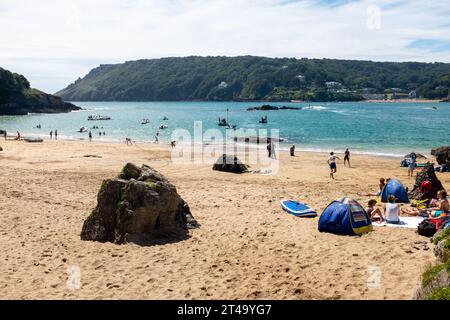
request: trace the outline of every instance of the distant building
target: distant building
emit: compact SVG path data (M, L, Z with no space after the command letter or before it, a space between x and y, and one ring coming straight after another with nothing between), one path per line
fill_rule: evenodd
M408 97L410 99L416 99L417 96L416 91L417 90L413 90L409 92Z
M325 82L326 87L329 89L342 89L342 83L333 81L329 81L331 82Z
M305 80L305 76L301 75L297 75L296 78L301 81L304 81Z
M217 86L220 88L227 88L228 87L228 83L224 81L223 81Z

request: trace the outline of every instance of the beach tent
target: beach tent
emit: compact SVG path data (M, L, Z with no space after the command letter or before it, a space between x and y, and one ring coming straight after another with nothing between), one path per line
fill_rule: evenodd
M408 195L405 188L404 187L399 181L395 179L391 179L385 186L382 192L381 197L381 201L384 202L388 202L388 198L390 195L394 195L401 203L409 203L409 200Z
M345 235L358 235L372 231L373 227L370 218L362 206L357 201L347 197L343 197L343 198L333 201L323 212L319 220L319 224L318 228L320 232L327 232Z

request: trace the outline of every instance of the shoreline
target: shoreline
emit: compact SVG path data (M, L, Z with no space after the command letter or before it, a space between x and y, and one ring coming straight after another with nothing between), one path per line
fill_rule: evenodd
M294 143L282 143L279 144L279 152L289 154L289 149L292 144L296 145L295 152L296 154L303 153L308 153L328 155L332 150L336 154L344 154L345 149L341 151L331 148L326 149L324 148L301 147ZM93 138L91 143L87 138L81 138L77 139L73 138L68 138L63 136L58 136L58 140L53 139L43 138L44 142L65 142L84 143L109 145L126 144L125 139L121 140L117 139L103 139ZM378 151L354 150L350 149L351 155L396 159L402 159L407 151L395 153L383 151L382 150ZM158 146L170 148L170 141L160 140L160 143L156 143L151 141L137 140L132 140L134 144L145 146ZM238 151L244 150L247 148L254 149L267 149L263 144L260 145L253 143L246 144L242 143L237 143ZM416 149L415 153L421 153L429 159L432 157L430 151ZM191 144L194 145L202 145L203 148L208 147L220 147L220 144L211 144L206 142L202 144ZM38 137L42 138L42 135L32 134L22 134L22 139L29 137L37 138ZM12 136L8 136L8 141L15 141ZM2 140L0 137L0 146Z

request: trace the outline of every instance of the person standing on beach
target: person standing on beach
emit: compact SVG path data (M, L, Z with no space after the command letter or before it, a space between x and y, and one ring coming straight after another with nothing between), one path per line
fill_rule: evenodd
M414 168L415 170L416 160L417 156L416 155L413 151L410 155L410 163L408 169L408 176L412 177L413 176Z
M333 180L334 179L334 175L337 171L336 159L340 160L340 158L334 155L334 152L331 152L329 158L328 157L328 162L330 169L330 176Z
M92 133L93 132L89 131L89 140L91 143L92 139Z
M271 158L272 156L272 145L270 139L268 139L267 144L268 157Z
M344 167L346 164L347 161L349 167L351 167L350 162L350 152L348 148L345 150L344 157Z
M273 141L271 141L271 145L272 159L276 159L275 144L274 145Z
M50 133L50 140L52 140L53 136L53 130L51 130Z
M58 132L56 128L55 133L55 140L57 140Z
M290 149L290 156L293 157L295 156L295 145L292 145Z

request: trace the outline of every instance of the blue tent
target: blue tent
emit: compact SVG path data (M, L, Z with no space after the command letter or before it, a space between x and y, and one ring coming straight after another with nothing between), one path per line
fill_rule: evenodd
M333 201L323 212L319 220L319 224L318 228L320 232L328 232L336 234L349 235L358 235L372 231L373 227L370 218L362 206L356 201L349 198L345 197L338 200Z
M404 187L399 181L395 179L391 179L385 186L382 192L381 197L381 201L384 202L388 202L388 198L390 195L394 195L399 202L404 203L409 203L409 200L408 195Z

